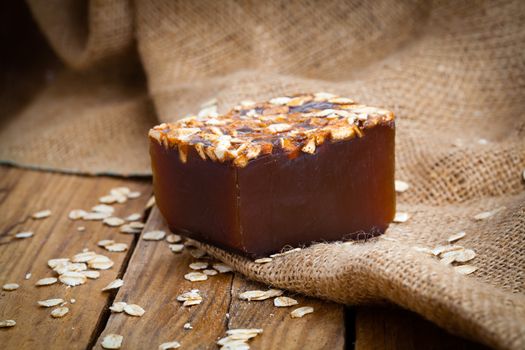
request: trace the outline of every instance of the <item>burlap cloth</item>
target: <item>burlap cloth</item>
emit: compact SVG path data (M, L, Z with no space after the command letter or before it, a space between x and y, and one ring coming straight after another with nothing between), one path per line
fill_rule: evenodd
M142 175L150 174L146 132L151 125L197 111L200 104L216 96L222 111L241 99L263 99L289 92L326 91L348 96L361 102L393 109L397 115L396 178L409 182L412 188L398 196L398 208L411 214L408 222L391 227L385 237L353 245L320 244L279 259L279 263L259 265L208 246L209 252L229 263L246 276L279 287L349 304L391 302L416 312L450 331L497 348L525 349L525 186L520 174L525 167L525 1L518 1L284 1L103 1L34 1L29 1L33 17L55 52L65 64L29 102L4 118L0 132L0 159L7 163L79 173ZM433 248L460 230L468 233L460 243L478 254L471 263L480 269L470 276L462 276L427 255L411 249L415 245ZM488 220L474 221L475 213L506 207Z

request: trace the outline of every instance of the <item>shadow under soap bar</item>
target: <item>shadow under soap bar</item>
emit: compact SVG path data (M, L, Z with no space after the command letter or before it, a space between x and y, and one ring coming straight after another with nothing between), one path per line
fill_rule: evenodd
M276 98L264 103L245 102L222 116L189 117L170 124L162 124L150 130L150 146L156 202L171 230L225 249L256 257L263 256L280 251L285 246L297 247L315 242L362 238L383 233L393 219L395 212L394 169L394 147L395 131L393 114L387 110L359 105L350 100L323 93Z

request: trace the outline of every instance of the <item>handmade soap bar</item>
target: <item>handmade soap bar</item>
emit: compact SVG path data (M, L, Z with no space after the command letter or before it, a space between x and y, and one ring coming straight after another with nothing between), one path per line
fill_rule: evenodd
M155 197L157 205L171 229L196 239L251 256L262 256L277 252L286 246L296 247L323 241L363 238L383 233L393 219L395 212L394 169L394 143L395 133L393 113L383 109L360 105L349 99L325 93L317 93L274 98L267 102L257 103L245 101L224 115L210 115L203 117L187 117L174 123L157 125L149 133Z

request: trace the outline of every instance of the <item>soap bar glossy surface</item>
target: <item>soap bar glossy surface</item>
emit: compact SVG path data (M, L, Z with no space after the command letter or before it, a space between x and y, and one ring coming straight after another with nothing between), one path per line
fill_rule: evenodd
M215 116L195 122L159 126L150 133L150 146L156 202L171 229L193 238L250 256L263 256L277 252L286 246L299 247L315 242L362 238L383 233L395 215L394 169L394 155L395 133L393 115L388 111L352 104L369 112L356 118L353 132L341 135L339 128L347 128L348 122L342 123L341 119L350 117L343 112L322 113L339 105L325 101L307 101L298 106L274 105L270 103L255 104L247 113L243 107L234 109L223 117ZM225 119L227 124L218 125L220 134L216 138L208 136L206 123L211 118L214 125ZM253 111L263 117L261 122L252 120ZM321 115L315 121L303 115L317 113ZM254 144L259 150L258 155L248 154ZM190 136L180 129L193 129ZM225 151L213 153L218 147L224 147ZM337 120L324 122L327 115ZM353 105L342 99L344 106ZM248 118L249 127L242 123ZM314 143L313 150L306 145ZM269 114L267 109L276 109Z

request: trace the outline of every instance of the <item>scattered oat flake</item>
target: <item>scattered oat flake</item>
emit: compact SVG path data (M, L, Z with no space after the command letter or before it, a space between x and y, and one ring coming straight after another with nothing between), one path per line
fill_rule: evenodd
M270 289L266 291L265 291L258 290L246 291L240 294L239 295L239 299L243 300L252 301L259 301L264 300L275 297L280 296L283 294L283 290L274 289Z
M306 306L295 309L290 314L292 318L300 318L307 314L313 313L314 312L314 308L309 306Z
M158 349L161 350L177 349L178 348L181 346L179 342L175 341L170 341L172 342L167 342L160 345Z
M137 221L141 219L142 215L139 213L135 213L131 214L124 219L127 221Z
M31 232L27 231L29 232L22 232L15 234L15 238L19 239L23 239L32 237L34 234L35 233Z
M464 248L463 246L457 245L448 245L444 246L439 246L433 249L432 248L432 252L435 256L439 256L446 253L453 251L459 250L463 250Z
M166 238L166 240L167 242L172 244L173 243L177 243L181 241L182 239L180 235L174 234L169 234Z
M84 263L89 261L98 255L94 252L92 251L88 251L86 252L79 253L73 256L72 261L78 263Z
M60 318L64 316L69 312L69 308L67 307L59 307L57 308L52 310L51 312L51 316L54 318Z
M155 198L153 195L148 201L145 206L145 210L147 210L151 208L155 205Z
M170 244L169 247L172 252L176 253L180 253L184 249L184 245L182 244Z
M178 296L177 295L177 300L181 302L183 302L183 306L187 306L196 305L201 303L203 299L201 295L199 294L199 290L197 289L192 289L191 291L185 292Z
M409 187L410 187L408 183L400 180L395 180L395 191L399 193L405 192L405 191L409 189Z
M16 283L6 283L8 284L4 284L2 288L5 291L13 291L19 288L20 286Z
M68 217L69 219L74 220L83 219L87 213L85 210L79 209L74 209L69 212Z
M116 202L117 200L116 198L110 195L106 195L99 198L99 202L105 204L112 204Z
M477 220L484 220L489 218L501 211L506 209L505 207L501 207L490 211L482 212L474 216L474 219Z
M69 271L62 274L59 277L60 282L66 285L71 286L77 286L85 283L87 279L87 277L83 274L79 272Z
M229 266L223 263L216 263L211 266L220 273L225 273L233 271L233 269Z
M449 256L445 256L439 261L441 264L448 265L452 264L455 260L455 255L447 255Z
M489 211L485 212L482 212L474 216L474 219L477 220L483 220L488 218L492 216L493 214L493 212Z
M88 212L84 217L85 220L89 220L96 221L102 220L112 215L110 213L92 212Z
M396 212L395 216L393 220L394 223L402 223L406 222L409 218L409 214L404 212Z
M0 323L0 328L5 328L12 327L16 325L16 321L14 320L1 320Z
M145 227L145 224L141 222L137 221L133 221L135 222L131 222L127 225L129 225L129 227L136 229L141 229Z
M262 333L262 329L231 329L226 332L227 336L222 338L217 341L217 343L222 349L249 350L249 346L247 343L249 340L255 337L259 334Z
M88 266L93 269L100 270L106 270L110 268L114 265L113 261L107 257L102 255L97 255L92 259L88 261Z
M208 267L208 263L206 262L202 262L198 261L200 262L194 262L189 265L190 268L194 270L202 270L207 268Z
M112 206L104 204L100 204L91 208L92 213L93 212L102 213L106 213L111 214L114 212L114 208Z
M156 241L164 239L166 232L161 230L155 230L153 231L149 231L144 233L142 238L145 240Z
M53 270L59 274L63 274L70 271L77 272L83 271L87 270L87 265L84 263L74 263L66 262L68 263L63 263L56 266Z
M145 312L145 310L141 307L139 305L133 304L128 304L124 306L124 312L129 315L132 316L141 317Z
M121 233L128 233L133 234L140 233L141 231L141 229L132 227L128 224L121 226L119 230L120 230Z
M25 280L29 280L32 276L32 273L26 273L25 278Z
M474 266L470 265L462 265L460 266L455 266L454 269L457 273L464 275L467 275L472 273L476 271L478 268Z
M183 327L185 330L189 330L193 329L193 328L190 323L185 323Z
M127 195L126 194L127 198L131 199L135 199L141 196L141 192L135 191L131 192L130 191Z
M110 308L109 309L114 312L119 313L124 311L124 307L128 304L125 302L114 302Z
M77 226L77 231L82 232L86 230L87 229L83 226L79 226L78 228Z
M104 291L106 291L120 288L124 283L125 282L121 279L116 279L110 283L105 287L101 290Z
M70 261L70 259L66 258L57 258L55 259L51 259L47 262L49 267L53 269L59 265L65 263L66 263Z
M55 298L53 299L49 299L36 302L38 303L38 305L45 307L53 307L63 303L64 301L63 299L59 298Z
M273 261L274 260L270 257L263 257L265 258L260 258L255 260L254 263L259 264L265 264Z
M72 298L74 299L70 299L70 303L73 304L77 303L76 302L76 299Z
M103 220L103 223L107 225L108 226L115 227L122 226L125 222L125 220L117 217L108 217Z
M193 282L200 281L204 281L208 279L208 277L206 274L199 272L191 272L184 275L184 277L185 279Z
M107 334L103 339L101 343L102 348L107 349L120 349L122 345L123 340L123 336L115 334Z
M117 194L120 195L126 195L130 193L131 191L128 187L124 186L121 186L110 189L110 193L113 195Z
M456 242L457 241L464 237L465 237L466 233L463 231L462 231L455 234L451 236L446 240L450 243Z
M79 272L81 273L85 276L90 279L98 279L100 276L100 272L91 270L86 270L88 271L83 271Z
M116 243L114 242L116 241L107 239L105 240L101 240L97 242L97 245L101 247L105 247L107 246Z
M123 252L127 250L128 249L128 245L125 243L115 243L113 244L112 244L105 246L105 250L106 249L111 252Z
M41 219L49 217L52 213L51 210L41 210L43 211L39 211L33 214L32 217L34 219Z
M46 277L48 278L43 278L38 280L35 285L38 286L44 286L51 285L57 282L58 280L57 278L53 277Z
M297 252L301 250L301 248L293 248L295 249L288 250L283 252L270 255L270 258L272 258L284 256L292 253Z
M299 304L298 303L298 301L292 298L283 296L279 296L281 297L276 297L274 300L274 306L279 307L287 307L295 305Z
M205 274L209 276L213 276L218 274L219 273L215 270L211 269L204 269L206 270L201 271Z
M461 263L467 262L475 258L476 257L476 253L471 249L463 249L465 250L460 250L452 253L455 253L455 261Z

